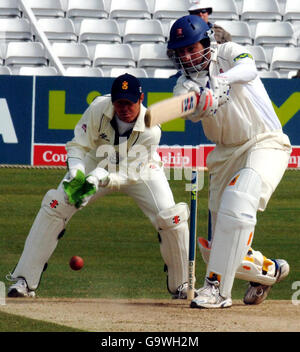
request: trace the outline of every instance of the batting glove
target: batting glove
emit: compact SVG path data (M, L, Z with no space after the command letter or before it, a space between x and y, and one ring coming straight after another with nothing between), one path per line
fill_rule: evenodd
M81 190L81 194L77 202L76 201L76 206L77 208L81 208L87 205L89 201L98 190L99 186L103 187L107 185L109 181L108 175L110 174L105 170L105 169L97 167L99 168L94 169L86 178Z
M200 88L200 93L197 108L193 113L187 116L186 115L186 119L190 120L193 122L197 122L205 118L214 116L217 111L218 107L218 99L217 97L211 89L207 88Z
M216 76L211 78L211 82L212 88L215 94L218 99L218 106L220 106L228 102L229 100L229 96L230 90L231 88L229 83L225 77L220 76Z

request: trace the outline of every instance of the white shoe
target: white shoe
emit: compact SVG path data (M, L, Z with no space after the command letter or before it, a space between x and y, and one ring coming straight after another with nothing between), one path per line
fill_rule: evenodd
M233 304L231 298L225 298L220 295L219 286L219 281L206 278L206 281L204 287L198 290L197 293L197 297L192 300L191 303L191 308L224 308L229 307Z
M187 299L187 296L188 284L189 283L185 282L177 288L176 293L172 295L172 299ZM194 292L194 297L197 297L198 293L198 290L195 289Z
M243 299L244 303L250 305L256 305L262 303L267 297L272 287L272 286L263 285L258 283L252 282L250 282ZM276 282L276 283L282 281L289 273L289 265L285 260L281 259L272 260L275 262L276 269L276 273L275 276L277 277Z
M28 287L25 279L22 278L18 278L17 282L9 287L8 293L7 296L10 297L35 297L35 292L28 289Z

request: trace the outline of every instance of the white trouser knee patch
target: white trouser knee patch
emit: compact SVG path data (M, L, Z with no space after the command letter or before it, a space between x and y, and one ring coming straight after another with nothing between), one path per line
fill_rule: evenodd
M64 195L61 191L55 190L49 190L44 197L41 207L35 219L25 243L24 249L20 259L11 277L23 277L26 279L28 286L31 290L35 290L38 286L43 269L56 247L58 242L58 238L64 229L66 223L77 210L75 207L70 205L65 202Z
M245 168L236 174L225 189L222 196L215 229L207 271L207 276L214 274L218 275L220 282L220 294L225 297L230 297L235 274L244 257L247 253L252 241L256 222L256 216L261 190L261 178L253 169Z
M164 261L168 268L168 288L171 293L175 293L179 286L188 280L188 261L189 239L189 229L188 225L189 209L186 203L179 203L168 209L162 210L157 216L157 221L159 228L159 233L161 238L160 247L161 254Z

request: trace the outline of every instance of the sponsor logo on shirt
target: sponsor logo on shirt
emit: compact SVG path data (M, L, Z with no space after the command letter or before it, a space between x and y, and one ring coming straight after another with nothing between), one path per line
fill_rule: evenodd
M239 55L235 58L234 59L233 61L236 62L240 60L241 59L248 58L253 59L253 56L251 54L247 53L243 53Z

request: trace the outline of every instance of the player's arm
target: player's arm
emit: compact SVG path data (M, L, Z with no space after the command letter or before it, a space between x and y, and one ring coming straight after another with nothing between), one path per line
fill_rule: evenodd
M159 143L161 135L161 130L159 126L155 126L150 129L146 129L145 132L141 132L135 144L128 150L127 159L120 162L119 166L119 170L126 170L126 174L123 174L122 171L110 173L101 166L101 163L86 176L84 185L80 196L76 206L78 207L82 207L86 205L91 197L98 191L99 187L106 187L112 189L119 189L122 184L135 183L143 174L143 170L153 158L153 155ZM122 163L125 163L124 168L122 167Z
M197 106L196 110L182 118L190 120L193 122L197 122L205 118L209 118L213 117L217 113L218 107L226 103L229 99L229 91L230 87L228 83L224 80L220 84L214 79L214 84L210 84L210 88L201 86L197 83L183 76L178 79L178 80L173 92L175 96L185 94L191 92L195 92L197 95Z
M97 147L96 144L99 121L102 115L101 102L93 102L84 113L74 129L74 138L66 144L67 156L67 162L68 172L63 181L63 187L68 199L69 203L77 206L78 200L83 191L83 187L86 182L85 171L84 158L87 152ZM86 190L88 193L90 190Z
M255 79L258 74L253 56L243 47L235 43L231 42L223 46L224 53L222 53L227 59L230 66L230 69L225 72L218 75L219 79L220 78L226 79L229 84L244 84L249 82Z

